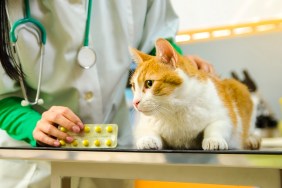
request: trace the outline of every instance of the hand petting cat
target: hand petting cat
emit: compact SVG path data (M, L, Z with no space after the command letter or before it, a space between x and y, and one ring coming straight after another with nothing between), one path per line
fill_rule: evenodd
M205 60L199 57L200 56L191 55L187 55L183 57L187 57L190 62L198 69L208 73L214 74L215 76L215 71L213 65L209 63Z

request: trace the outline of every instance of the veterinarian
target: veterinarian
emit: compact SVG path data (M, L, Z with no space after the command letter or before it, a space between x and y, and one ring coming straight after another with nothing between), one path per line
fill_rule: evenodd
M1 64L0 69L0 128L5 131L0 132L0 146L50 146L59 147L60 145L56 138L64 139L70 143L73 139L58 131L56 127L59 124L75 132L80 132L84 123L115 123L119 125L119 146L126 146L131 144L131 130L129 122L129 117L124 94L124 90L128 79L129 67L132 61L127 47L134 47L146 53L154 53L154 41L159 37L168 39L177 50L182 51L172 42L178 28L178 18L173 10L169 0L115 1L64 0L60 1L52 0L47 1L25 0L2 0L0 4L1 31L0 38L1 42L0 57ZM0 187L49 187L50 168L48 163L32 161L14 161L0 160ZM190 56L191 61L201 69L212 72L212 67L200 58ZM78 186L96 184L97 187L107 187L102 181L82 180L78 182ZM113 181L116 187L125 187L122 181ZM110 187L112 182L105 182ZM9 167L9 177L6 174Z

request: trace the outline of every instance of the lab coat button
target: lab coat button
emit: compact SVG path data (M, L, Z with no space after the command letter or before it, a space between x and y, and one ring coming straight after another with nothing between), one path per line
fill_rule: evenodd
M94 96L94 95L92 91L88 91L84 93L84 98L86 101L91 102L93 100Z

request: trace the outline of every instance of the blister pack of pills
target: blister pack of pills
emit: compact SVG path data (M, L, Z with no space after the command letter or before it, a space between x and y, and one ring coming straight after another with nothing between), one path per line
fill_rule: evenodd
M72 143L68 143L64 140L60 140L61 146L61 147L70 148L115 148L117 145L118 128L117 124L85 124L84 126L84 130L80 133L76 133L69 131L65 128L61 126L58 127L58 129L64 132L65 132L74 138L74 140Z

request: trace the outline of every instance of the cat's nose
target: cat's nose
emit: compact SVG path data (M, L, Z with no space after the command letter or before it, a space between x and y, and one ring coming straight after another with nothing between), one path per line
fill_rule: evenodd
M139 102L140 104L140 100L139 99L135 99L134 101L133 99L133 104L137 109Z

